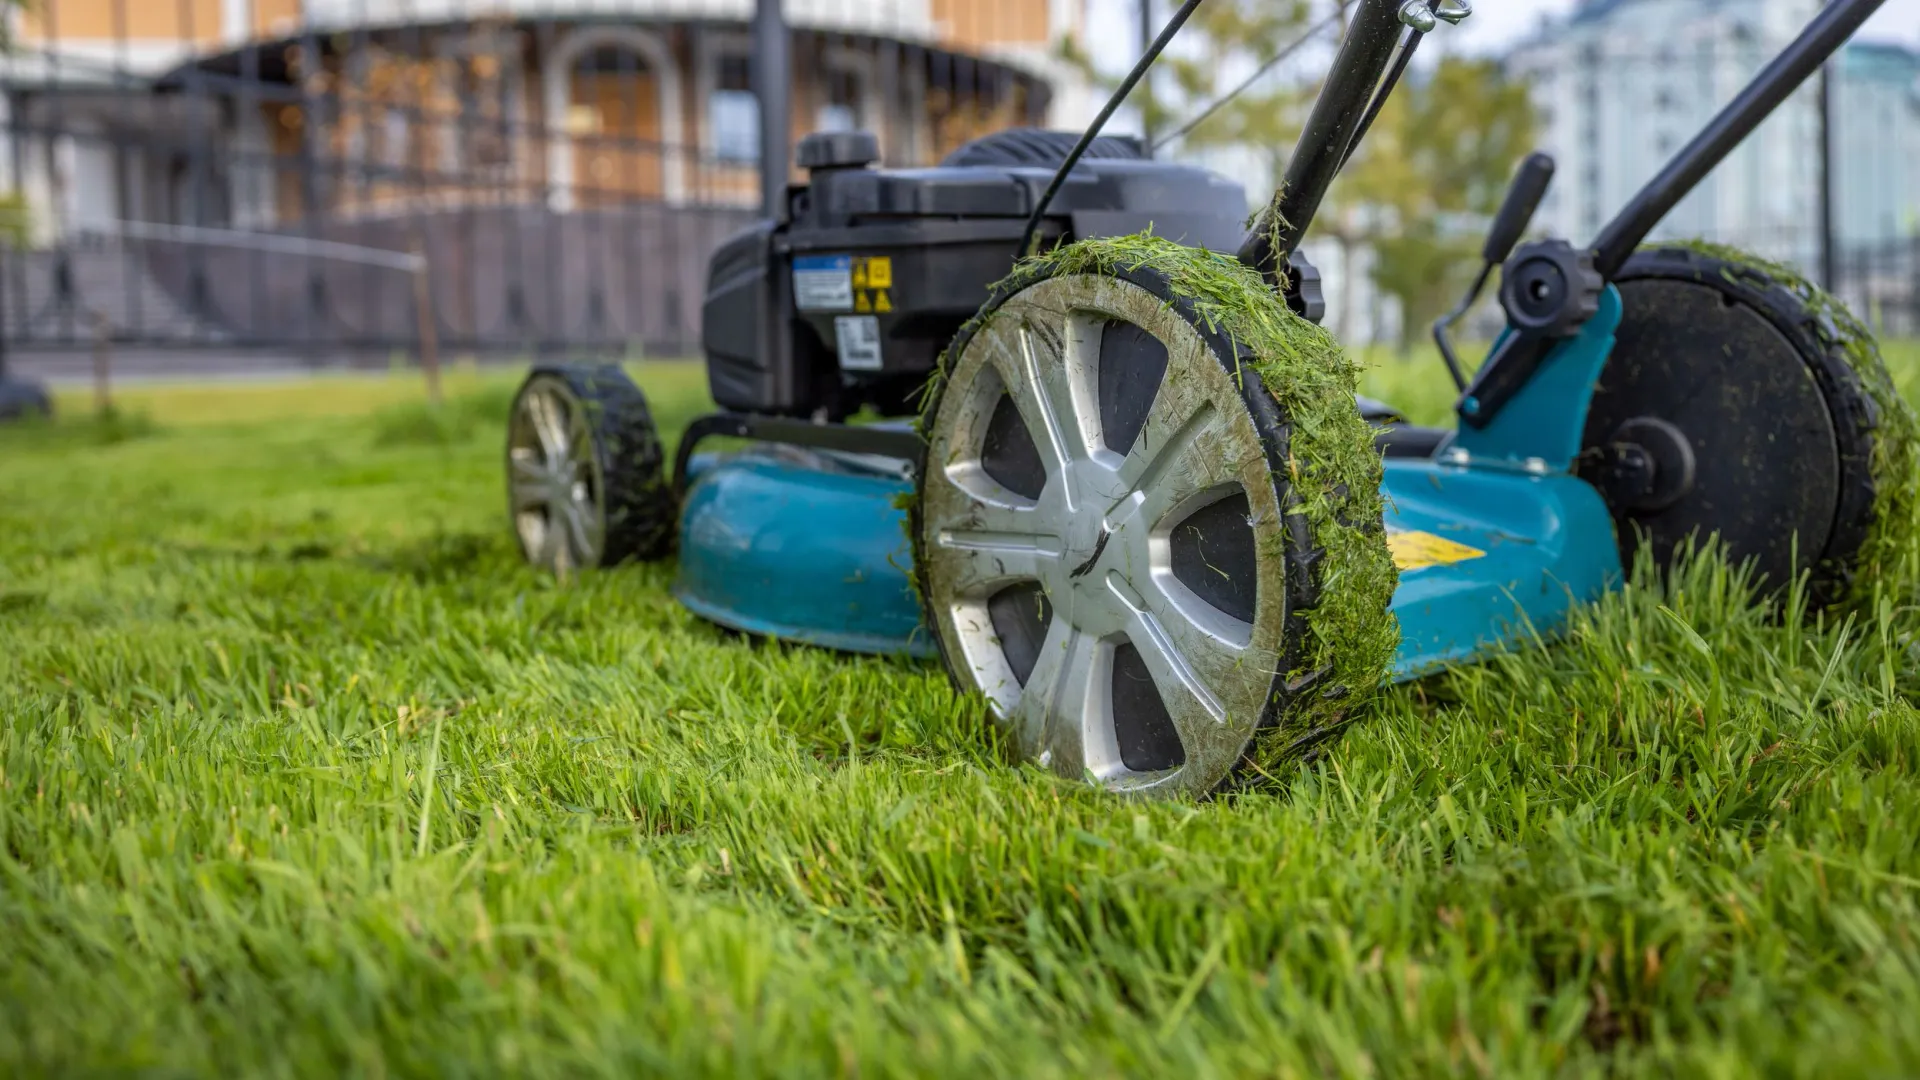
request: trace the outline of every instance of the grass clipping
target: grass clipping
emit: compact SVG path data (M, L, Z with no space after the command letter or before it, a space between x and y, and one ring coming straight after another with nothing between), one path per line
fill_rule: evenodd
M1145 270L1159 276L1201 324L1231 340L1277 402L1291 432L1284 453L1285 515L1307 523L1309 555L1291 560L1288 576L1299 570L1315 577L1317 602L1290 610L1289 628L1288 654L1291 659L1286 676L1291 704L1275 711L1273 726L1261 731L1251 764L1258 770L1276 773L1313 750L1354 718L1356 709L1384 683L1399 639L1398 624L1386 613L1398 580L1383 528L1382 458L1355 404L1359 369L1326 330L1294 314L1257 272L1230 256L1188 247L1148 234L1085 240L1024 259L993 294L1004 297L1042 279L1071 274L1107 275Z
M1896 388L1881 356L1875 336L1843 303L1790 267L1726 246L1694 239L1676 245L1759 273L1794 296L1812 317L1814 333L1825 347L1837 348L1873 405L1870 471L1874 486L1874 519L1854 561L1852 583L1844 601L1869 605L1882 595L1904 604L1920 591L1920 547L1912 539L1920 534L1920 417Z

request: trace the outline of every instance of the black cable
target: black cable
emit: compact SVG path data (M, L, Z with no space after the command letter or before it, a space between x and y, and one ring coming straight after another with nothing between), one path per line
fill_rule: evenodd
M1345 14L1345 6L1338 7L1269 59L1238 85L1209 102L1202 110L1185 121L1177 129L1155 141L1150 148L1150 153L1156 153L1170 143L1185 136L1216 112L1251 87L1256 82L1307 44L1324 30L1341 25Z
M1468 382L1461 363L1453 346L1450 335L1450 328L1470 310L1483 291L1497 264L1485 262L1464 299L1453 309L1435 321L1432 328L1433 337L1451 377L1458 391L1464 392Z
M1046 210L1067 176L1075 166L1109 119L1203 0L1187 0L1175 13L1074 146L1056 172L1033 209L1024 229L1016 253L1020 256L1029 255Z

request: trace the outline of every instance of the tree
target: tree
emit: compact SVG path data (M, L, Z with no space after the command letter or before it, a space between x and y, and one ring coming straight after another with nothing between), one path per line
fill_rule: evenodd
M1316 6L1308 0L1218 0L1201 8L1153 68L1157 81L1136 86L1129 102L1143 114L1151 130L1164 134L1301 38ZM1277 175L1297 138L1309 95L1296 85L1254 87L1225 104L1181 140L1185 150L1241 146L1264 158L1273 175ZM1060 56L1080 70L1092 85L1111 94L1124 76L1097 69L1078 41L1070 37L1061 43Z
M1454 301L1474 272L1485 219L1495 212L1518 160L1533 148L1536 123L1527 89L1492 61L1445 56L1426 73L1410 75L1384 107L1354 160L1333 187L1311 231L1340 245L1349 268L1359 247L1372 248L1374 286L1399 301L1402 313L1400 344L1403 351ZM1162 94L1137 86L1133 99L1155 131L1164 132L1298 40L1312 22L1332 10L1327 3L1222 0L1201 9L1159 63ZM1237 146L1257 156L1277 183L1293 150L1318 85L1278 81L1251 89L1227 103L1183 139L1183 150ZM1075 40L1066 40L1060 54L1084 73L1092 85L1112 91L1120 77L1097 69Z
M1445 57L1418 85L1403 85L1386 104L1346 176L1339 182L1341 206L1361 222L1359 238L1375 250L1373 277L1376 287L1399 300L1402 313L1400 347L1404 352L1432 321L1450 307L1477 268L1484 221L1496 211L1519 160L1532 149L1537 124L1526 87L1488 60Z

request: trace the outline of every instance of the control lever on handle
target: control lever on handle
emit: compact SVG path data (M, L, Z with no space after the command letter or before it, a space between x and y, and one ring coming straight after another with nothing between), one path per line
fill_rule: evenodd
M1495 217L1483 248L1483 265L1461 303L1433 324L1433 336L1458 390L1466 390L1467 380L1451 341L1449 331L1452 325L1465 315L1484 289L1494 268L1505 262L1532 219L1550 184L1555 170L1554 158L1536 151L1522 162Z
M1544 197L1555 172L1555 160L1547 154L1536 152L1524 159L1490 228L1483 250L1484 263L1496 265L1505 262L1529 224Z

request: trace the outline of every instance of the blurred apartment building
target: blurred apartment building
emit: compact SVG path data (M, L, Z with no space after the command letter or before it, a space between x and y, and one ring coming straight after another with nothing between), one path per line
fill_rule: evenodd
M1539 220L1556 235L1588 239L1815 15L1821 0L1585 0L1568 18L1550 23L1509 55L1510 70L1530 78L1543 129L1542 148L1554 155L1560 168ZM1920 233L1920 54L1898 45L1856 41L1832 62L1831 133L1836 249L1843 261L1877 249L1911 248ZM1797 93L1663 223L1655 237L1702 237L1732 243L1810 270L1820 265L1820 97L1815 79Z

